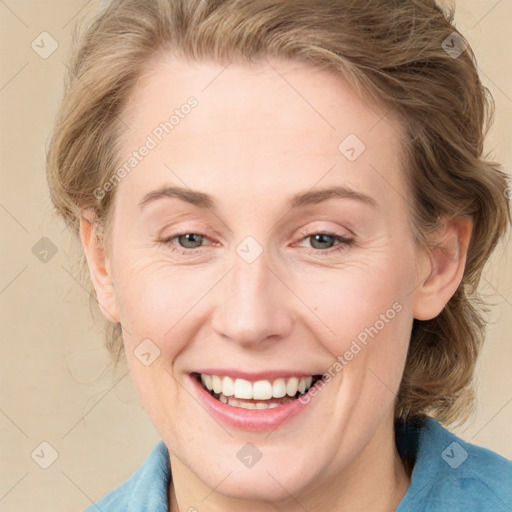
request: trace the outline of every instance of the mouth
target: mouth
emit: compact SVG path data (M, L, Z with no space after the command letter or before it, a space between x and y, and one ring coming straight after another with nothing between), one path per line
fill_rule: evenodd
M201 386L208 393L216 400L222 403L236 408L261 410L280 407L293 402L309 391L322 376L318 375L283 377L271 380L250 381L242 378L233 378L223 375L214 375L195 372L191 374Z

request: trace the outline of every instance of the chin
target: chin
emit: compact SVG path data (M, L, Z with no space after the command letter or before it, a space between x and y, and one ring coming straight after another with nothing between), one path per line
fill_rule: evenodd
M230 498L243 500L269 502L275 504L282 501L286 501L290 499L290 495L294 496L301 493L304 484L298 476L287 475L282 472L276 472L261 470L255 475L253 472L255 468L244 471L240 470L234 471L226 478L226 474L222 477L226 479L219 486L218 484L219 480L207 483L213 488L218 485L216 492Z

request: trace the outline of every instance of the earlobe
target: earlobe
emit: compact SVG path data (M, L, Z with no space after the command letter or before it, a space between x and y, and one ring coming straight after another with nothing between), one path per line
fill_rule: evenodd
M118 323L119 321L116 304L110 264L105 252L104 246L97 232L95 221L95 214L91 209L83 210L80 220L80 238L87 262L91 278L102 314L111 322Z
M473 224L472 218L468 216L459 216L446 222L438 236L436 245L432 248L425 260L426 264L423 269L424 275L420 285L416 289L413 307L413 315L416 320L429 320L438 316L456 291L463 277L467 258L467 251L470 241Z

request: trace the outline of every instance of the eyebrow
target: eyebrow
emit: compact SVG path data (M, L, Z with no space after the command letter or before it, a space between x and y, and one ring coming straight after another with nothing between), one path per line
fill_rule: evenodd
M289 207L293 209L322 202L333 198L350 199L355 200L373 207L377 207L378 205L375 199L361 192L357 191L345 186L334 186L332 187L299 193L292 196L288 202ZM177 198L198 207L215 211L215 202L211 196L205 193L186 188L174 186L167 186L148 193L143 198L139 204L141 210L148 204L156 200L164 198Z

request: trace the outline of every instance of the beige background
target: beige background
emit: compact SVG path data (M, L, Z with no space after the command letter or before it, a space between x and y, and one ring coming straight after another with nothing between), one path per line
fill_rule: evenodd
M87 295L75 279L73 240L53 216L46 186L44 166L45 147L63 88L64 61L70 44L71 29L77 16L94 10L97 1L24 1L0 0L0 108L1 152L0 223L3 235L0 265L1 354L0 361L0 510L12 512L33 510L58 512L84 509L131 474L159 439L133 392L127 371L113 375L108 370L108 357L102 346L102 332L90 315ZM478 369L479 406L475 417L456 432L466 440L492 449L511 459L512 455L511 427L512 421L512 270L512 243L507 252L503 250L486 273L482 289L496 305L492 312L488 338ZM483 80L493 93L496 103L496 121L487 144L496 158L512 169L512 67L510 53L512 46L512 0L460 0L457 4L457 24L475 51ZM45 60L30 47L44 30L58 42L58 49ZM44 264L31 250L43 236L56 246L57 253ZM59 456L47 470L38 465L51 462L51 449L41 442L48 442ZM51 48L47 38L45 48Z

